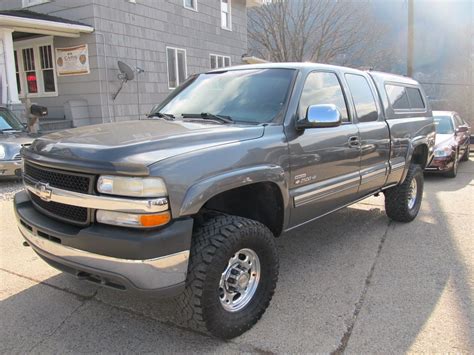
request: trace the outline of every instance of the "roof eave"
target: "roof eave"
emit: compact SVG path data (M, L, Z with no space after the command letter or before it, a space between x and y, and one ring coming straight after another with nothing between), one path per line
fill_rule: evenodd
M91 33L95 30L93 27L84 25L72 24L60 22L20 17L7 15L0 15L0 27L10 28L16 31L31 33L62 36L67 37L78 37L82 33Z

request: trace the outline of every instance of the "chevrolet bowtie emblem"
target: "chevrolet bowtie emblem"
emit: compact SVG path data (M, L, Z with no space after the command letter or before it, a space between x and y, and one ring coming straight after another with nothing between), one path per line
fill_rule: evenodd
M51 199L52 190L51 190L49 185L48 183L38 182L35 185L35 193L43 200L49 202Z

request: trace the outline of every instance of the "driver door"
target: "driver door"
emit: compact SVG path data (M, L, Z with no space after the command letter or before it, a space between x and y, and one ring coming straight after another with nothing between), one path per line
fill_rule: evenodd
M306 78L298 109L298 119L304 118L308 107L312 105L325 104L335 104L342 116L342 124L336 127L310 128L298 133L293 139L289 139L290 161L290 194L294 207L291 214L290 227L294 227L343 206L356 198L360 183L359 167L360 163L360 153L359 134L357 126L350 121L347 102L337 74L333 72L316 71L310 73Z

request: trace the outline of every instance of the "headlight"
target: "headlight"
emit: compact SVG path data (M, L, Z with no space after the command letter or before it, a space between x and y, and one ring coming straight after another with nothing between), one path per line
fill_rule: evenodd
M1 160L5 159L6 153L5 146L0 144L0 160Z
M156 227L161 226L166 224L170 221L171 217L169 211L164 212L155 214L137 214L118 212L102 210L98 210L96 214L96 218L97 222L101 223L127 227L144 228Z
M105 176L100 176L97 183L97 190L102 193L115 195L135 197L162 197L167 196L167 190L164 182L161 178L153 177L147 177L143 178L135 177Z
M441 149L436 149L434 153L434 156L437 157L447 157L451 155L452 153L452 149L450 147L446 147Z

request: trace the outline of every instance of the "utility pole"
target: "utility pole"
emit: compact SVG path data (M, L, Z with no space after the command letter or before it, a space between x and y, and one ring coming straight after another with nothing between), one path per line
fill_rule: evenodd
M407 36L407 76L412 78L413 74L414 54L414 0L408 0L408 13Z

